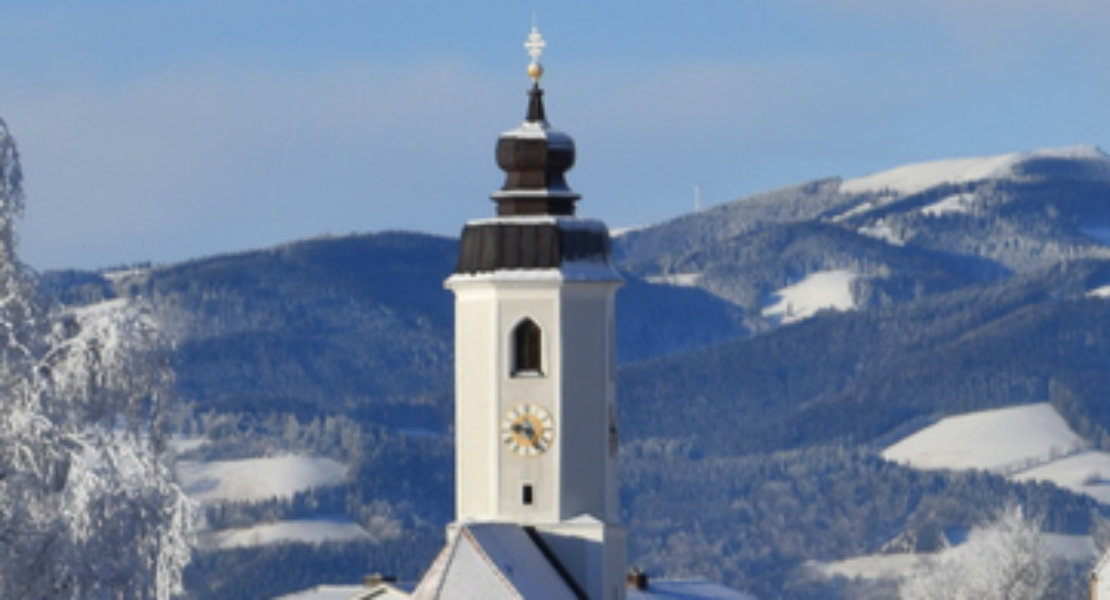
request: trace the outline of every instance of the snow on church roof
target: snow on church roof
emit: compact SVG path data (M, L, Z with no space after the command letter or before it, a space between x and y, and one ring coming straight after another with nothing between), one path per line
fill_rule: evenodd
M438 556L411 597L415 600L482 598L486 600L533 598L549 600L575 600L575 595L522 527L511 523L473 523L461 527ZM643 589L628 588L628 600L756 600L754 596L736 591L721 584L701 579L677 580L653 580Z
M415 600L444 600L482 598L487 600L531 598L543 598L549 600L575 600L575 595L520 525L505 523L477 523L462 526L437 557L411 597Z

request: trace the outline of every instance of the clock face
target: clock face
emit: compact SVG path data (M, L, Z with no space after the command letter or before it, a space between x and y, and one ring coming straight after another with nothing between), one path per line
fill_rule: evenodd
M516 454L525 457L533 457L541 454L551 447L554 440L554 426L553 419L548 411L542 407L527 403L514 406L507 411L502 418L500 430L501 439L505 446Z

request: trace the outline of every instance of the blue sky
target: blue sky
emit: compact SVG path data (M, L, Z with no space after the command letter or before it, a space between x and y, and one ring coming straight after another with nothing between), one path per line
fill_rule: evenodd
M1078 144L1105 144L1110 129L1110 4L1104 0L832 0L718 1L606 0L591 2L336 0L294 3L254 0L39 2L0 0L0 114L20 142L28 197L21 237L24 259L36 268L99 267L142 261L167 262L326 234L405 229L456 235L466 219L493 214L488 197L503 181L492 159L497 134L518 125L525 107L525 40L534 10L549 45L544 56L549 119L577 140L579 161L567 180L583 197L579 212L619 227L659 222L692 209L694 183L700 183L706 205L826 175L856 176L907 162Z

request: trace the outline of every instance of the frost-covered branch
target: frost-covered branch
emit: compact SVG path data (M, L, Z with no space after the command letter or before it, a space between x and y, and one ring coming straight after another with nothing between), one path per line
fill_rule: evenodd
M189 558L188 524L192 510L161 458L160 414L172 383L157 323L142 302L122 302L73 311L52 310L38 302L32 277L18 261L14 223L24 207L17 151L5 124L0 119L0 598L145 598L168 600L181 590L181 573Z
M1045 597L1052 584L1052 559L1042 538L1039 522L1024 515L1020 506L1011 506L1001 511L992 523L972 529L967 542L945 553L923 573L917 573L902 582L900 593L902 600L1037 600Z

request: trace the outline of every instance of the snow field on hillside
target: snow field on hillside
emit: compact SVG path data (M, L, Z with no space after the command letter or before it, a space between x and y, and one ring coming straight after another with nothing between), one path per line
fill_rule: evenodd
M943 183L958 183L1006 177L1010 175L1021 154L1008 154L996 156L939 160L907 165L865 176L844 181L840 187L841 193L858 193L890 191L902 195L913 194Z
M762 317L777 318L783 324L799 321L810 317L824 309L831 309L844 311L853 310L856 306L851 291L851 284L859 276L848 270L831 270L811 273L798 283L782 288L772 294L778 300L762 310Z
M1070 456L1015 474L1012 478L1021 481L1048 480L1065 489L1090 496L1101 503L1110 505L1110 453L1096 451L1086 451Z
M883 241L894 246L904 246L906 242L899 235L885 219L880 219L872 224L861 227L857 230L859 234Z
M1105 299L1110 298L1110 286L1103 286L1090 290L1086 295L1090 297L1100 298Z
M883 458L921 469L983 469L998 472L1018 481L1048 481L1068 490L1087 495L1104 504L1110 504L1110 453L1086 449L1087 443L1072 431L1050 404L1041 403L979 412L946 418L894 444L882 452Z
M976 412L946 418L894 444L882 452L883 458L921 469L978 469L993 470L1008 469L1029 461L1035 463L1053 455L1062 455L1083 446L1083 442L1067 425L1050 404L1037 404Z
M941 200L922 208L921 212L928 216L939 216L947 214L969 213L976 196L970 193L951 194Z
M347 467L341 463L331 459L291 454L282 456L221 461L177 461L176 468L177 479L188 496L198 501L254 501L277 497L288 497L300 491L315 487L333 485L343 482L347 475Z
M203 502L231 501L240 502L261 501L276 497L289 497L298 492L312 488L342 483L347 475L347 467L336 460L292 454L273 457L218 461L178 461L175 467L178 481L184 490L192 499ZM389 540L400 536L400 523L387 516L375 517L368 530L343 515L262 523L243 528L198 532L201 546L212 549L226 549L256 546L286 542L316 544L329 541ZM179 437L170 442L180 452L203 445L204 439Z
M242 547L250 547L285 542L296 542L317 544L327 541L351 541L376 539L366 529L344 517L327 519L305 519L280 521L243 528L220 530L205 536L205 543L208 547L224 549Z

